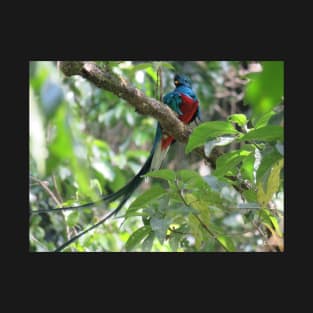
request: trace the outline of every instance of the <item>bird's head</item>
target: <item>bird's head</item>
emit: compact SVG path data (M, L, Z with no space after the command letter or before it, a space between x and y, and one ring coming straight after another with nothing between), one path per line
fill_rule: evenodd
M192 84L190 79L186 76L184 75L176 74L174 78L174 83L177 88L179 85L183 85L187 87L191 88L191 84Z

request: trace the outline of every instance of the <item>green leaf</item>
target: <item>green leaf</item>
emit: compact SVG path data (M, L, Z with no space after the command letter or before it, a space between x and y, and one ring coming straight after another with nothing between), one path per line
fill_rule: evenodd
M248 119L247 119L246 115L242 114L234 114L230 115L227 119L231 122L236 123L240 126L242 127L243 126L247 124L248 123Z
M77 210L72 212L66 217L68 218L66 218L68 226L71 227L75 226L78 222L80 216L80 212Z
M189 188L189 186L195 187L199 187L199 188L204 185L206 186L206 184L202 176L200 176L197 172L190 170L189 170L184 169L177 172L177 178L185 184L186 184L186 188Z
M169 244L173 252L176 252L179 246L179 243L182 236L181 234L172 233L169 240Z
M276 163L273 167L268 178L268 179L265 190L263 187L263 184L260 182L257 186L258 189L257 194L257 199L260 204L262 207L266 207L268 203L272 198L272 197L278 190L280 183L280 172L283 166L283 159L282 159Z
M229 144L233 142L236 138L237 137L231 136L221 136L223 137L218 137L205 143L204 149L205 153L206 156L209 157L214 147L219 146L224 146Z
M133 233L131 235L128 239L126 243L126 251L131 251L137 246L138 246L145 236L147 236L151 231L151 227L149 226L144 226L138 229Z
M189 138L186 148L186 153L190 152L197 147L204 145L210 138L213 138L221 136L227 134L239 134L239 133L230 122L222 121L210 121L212 122L207 122L202 124L195 128Z
M263 155L262 156L261 162L257 170L256 175L256 179L257 183L263 182L261 183L264 185L265 185L265 181L264 181L268 176L271 170L273 165L279 160L283 158L282 157L278 152L278 151L274 149L269 152L268 152Z
M230 170L237 166L243 159L251 154L251 151L240 149L242 150L237 150L226 153L219 157L216 161L216 168L214 172L212 173L216 176L222 176L226 174Z
M252 130L246 134L242 136L239 140L241 141L252 140L266 141L270 141L283 140L283 135L284 135L283 131L283 127L275 125L268 125L270 126L266 126L256 129Z
M155 185L150 188L150 189L146 191L135 199L132 203L128 209L128 211L133 211L133 210L141 208L151 201L151 200L156 199L163 195L167 193L167 191L161 187L157 185Z
M273 225L274 227L274 228L279 236L282 236L282 233L280 229L279 224L276 217L267 209L264 208L259 211L259 215L262 222L269 227L272 228Z
M192 214L189 216L188 223L190 227L190 230L192 234L195 239L195 247L198 249L200 249L203 239L202 227L199 222L197 218L193 215Z
M167 230L171 222L169 219L162 218L158 218L154 216L153 216L150 221L150 225L156 236L159 240L162 245L166 237Z
M160 65L163 67L173 70L175 70L174 66L171 64L167 62L160 62Z
M185 199L188 204L188 205L197 210L201 219L205 224L209 224L210 222L210 214L208 204L203 198L197 198L194 194L190 194L190 193L185 195Z
M153 243L155 238L155 234L152 230L149 235L144 240L142 244L142 250L145 252L150 252L152 248Z
M132 67L132 71L138 71L146 69L150 67L154 68L153 67L153 64L151 63L139 63L141 64L137 64Z
M255 153L252 152L252 153L245 158L243 160L241 168L241 172L242 176L244 179L248 179L250 182L254 183L254 175L255 169L254 171L255 157Z
M231 238L224 235L219 235L218 237L217 235L217 240L221 243L228 252L235 252L236 249L233 242Z
M274 111L270 111L261 115L256 116L252 118L252 123L256 129L259 128L263 127L267 125L271 117L276 114Z
M257 196L255 191L251 190L245 190L243 193L243 195L248 202L257 202Z
M174 171L167 169L160 169L162 170L153 171L146 174L145 176L153 177L158 178L164 179L168 181L174 181L176 177L176 173Z
M157 80L157 74L155 70L151 67L149 67L146 69L146 73L154 80L155 83Z

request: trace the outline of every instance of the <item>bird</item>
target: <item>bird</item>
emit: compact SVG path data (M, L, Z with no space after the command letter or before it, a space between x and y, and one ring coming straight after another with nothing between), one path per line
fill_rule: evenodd
M111 213L94 225L79 234L67 242L55 251L59 251L67 245L88 231L102 223L112 216L117 214L122 208L125 203L142 182L144 178L144 175L151 171L156 171L160 168L170 148L175 142L175 138L165 133L158 121L152 147L149 156L137 174L123 187L117 191L103 196L99 200L76 206L56 208L49 210L42 210L30 211L33 213L39 213L51 211L68 210L72 210L95 206L103 204L108 204L120 198L122 198L118 206ZM175 74L174 81L175 89L167 94L163 97L163 103L171 108L177 115L178 119L182 121L185 124L189 124L193 121L197 120L201 121L201 113L199 104L199 100L192 88L192 82L188 76L181 74Z

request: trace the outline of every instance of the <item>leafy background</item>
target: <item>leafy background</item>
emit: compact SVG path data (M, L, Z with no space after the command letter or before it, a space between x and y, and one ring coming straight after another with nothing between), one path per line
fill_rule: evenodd
M100 67L109 66L116 74L124 77L151 97L157 98L174 89L173 77L176 72L188 75L193 80L193 88L200 101L203 122L195 127L187 145L176 143L170 150L161 170L149 174L146 180L130 199L118 216L101 225L67 247L64 251L88 252L93 251L214 252L284 251L284 130L284 63L280 61L150 61L96 61ZM136 174L149 154L157 122L152 118L138 114L125 101L106 91L98 88L79 76L65 78L59 70L57 62L37 61L29 63L29 88L30 150L29 167L30 179L29 198L31 210L52 209L59 205L68 206L95 200L101 195L118 190ZM52 251L78 233L95 223L116 206L116 202L107 207L100 207L70 211L30 214L29 233L30 250L35 252ZM218 155L215 169L192 151L201 146L205 147L206 156ZM162 87L158 88L158 73L162 76Z

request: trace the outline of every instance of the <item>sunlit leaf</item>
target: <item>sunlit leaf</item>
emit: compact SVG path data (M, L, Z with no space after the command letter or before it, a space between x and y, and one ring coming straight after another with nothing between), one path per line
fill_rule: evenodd
M253 123L255 129L263 127L267 125L271 117L276 114L274 111L270 111L263 114L253 117L252 121L252 125Z
M283 134L284 136L283 127L275 125L268 125L270 126L265 126L260 128L249 131L247 134L243 135L240 139L242 141L256 140L261 141L270 141L283 140Z
M153 64L151 63L139 63L141 64L137 64L132 67L133 72L134 71L137 71L146 69L150 67L153 67Z
M245 179L247 179L251 182L254 183L254 169L255 159L255 155L253 152L245 158L243 160L241 168L242 177Z
M269 152L265 153L262 157L261 162L257 170L256 175L256 179L257 183L262 183L264 187L265 185L266 187L266 180L273 166L278 160L282 159L282 157L278 151L276 150L272 150Z
M259 203L260 203L262 207L266 207L268 203L271 199L273 195L277 192L280 185L280 172L283 166L283 161L282 159L276 163L273 167L268 178L268 179L265 190L263 187L263 185L260 181L257 186L258 189L257 194L257 199Z
M242 114L233 114L228 117L228 121L235 123L242 127L243 126L247 124L248 123L248 119L247 119L246 115Z
M231 252L235 252L236 250L236 249L232 240L230 237L223 235L219 235L218 237L217 235L217 240L223 245L226 250L226 251Z
M160 169L162 170L158 170L147 173L146 176L157 178L166 179L164 180L170 181L174 181L176 177L176 175L174 171L167 169Z

